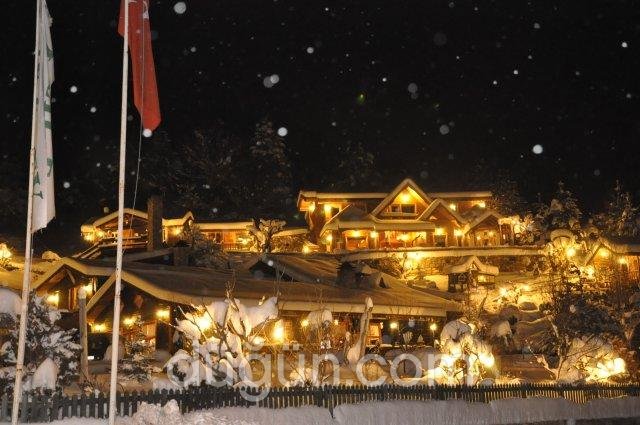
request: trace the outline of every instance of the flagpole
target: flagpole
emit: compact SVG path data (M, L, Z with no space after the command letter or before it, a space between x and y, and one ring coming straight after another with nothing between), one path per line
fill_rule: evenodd
M30 148L29 165L26 233L25 242L25 261L22 288L19 334L18 349L13 397L12 412L12 425L18 424L19 409L22 393L22 381L24 364L29 293L30 293L30 279L32 256L32 227L33 205L33 189L35 162L36 105L37 100L38 67L40 43L41 0L36 0L36 14L35 37L33 93L32 112L31 144Z
M118 224L115 283L114 307L112 328L110 392L109 415L109 424L114 425L117 408L116 403L117 381L117 371L119 352L119 341L122 267L123 255L124 202L125 186L126 140L127 112L128 74L129 20L129 0L124 0L124 23L122 69L121 115L120 130L120 148L118 194Z

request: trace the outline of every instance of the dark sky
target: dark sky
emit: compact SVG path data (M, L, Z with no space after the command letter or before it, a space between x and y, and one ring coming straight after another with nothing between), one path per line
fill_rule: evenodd
M492 167L508 169L531 201L537 192L550 193L561 178L578 195L586 209L598 208L616 178L622 179L627 188L638 194L640 179L636 178L640 154L640 56L640 1L374 1L276 1L200 0L186 2L186 12L176 14L174 1L151 1L151 18L163 121L160 126L177 144L193 130L221 119L234 133L247 138L260 118L269 115L277 128L286 127L296 186L320 190L318 175L317 156L337 156L341 145L352 139L376 154L378 166L386 170L389 188L409 174L428 190L465 189L461 174L481 159ZM121 39L115 29L119 1L50 0L56 74L53 115L56 177L60 197L64 195L63 183L79 180L77 164L95 151L98 164L101 149L116 149L119 125ZM5 0L2 5L4 20L0 46L0 142L2 147L1 166L20 164L26 172L30 125L34 4L33 0ZM130 144L137 145L138 114L131 108ZM279 82L266 88L264 78L276 74ZM542 154L532 152L535 145L542 147Z

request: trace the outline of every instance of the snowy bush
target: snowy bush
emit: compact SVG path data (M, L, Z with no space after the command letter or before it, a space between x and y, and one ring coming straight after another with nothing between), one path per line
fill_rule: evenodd
M34 377L31 387L59 388L69 384L78 373L79 361L81 346L77 343L78 333L76 329L64 330L56 324L60 317L60 312L46 303L42 297L31 295L28 307L29 314L27 324L25 360L25 380L31 380L31 376L44 362L45 366L40 371L39 376ZM3 326L8 332L8 340L0 350L0 388L10 391L13 387L15 378L15 366L18 344L19 322L16 318L11 320L8 326ZM56 365L57 373L52 373L52 363ZM48 382L54 376L56 376L55 382ZM47 382L39 382L43 379Z

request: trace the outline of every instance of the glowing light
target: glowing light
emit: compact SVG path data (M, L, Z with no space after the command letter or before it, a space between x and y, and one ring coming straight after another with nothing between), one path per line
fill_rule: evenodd
M314 212L316 208L316 204L314 203L310 203L308 207L308 211L312 213Z
M459 237L463 236L463 233L461 229L455 229L454 231L454 235L457 237Z
M47 303L53 305L57 307L59 302L59 295L56 291L56 293L52 294L49 295L46 300Z
M329 215L331 212L332 208L330 204L325 204L323 208L325 213L325 214Z
M437 227L435 230L434 234L438 236L441 236L445 234L445 232L444 228L440 227Z
M628 262L626 258L622 257L618 259L618 263L621 265L626 265Z
M494 231L489 231L489 233L488 233L490 237L492 237L496 234L495 233Z
M101 230L99 230L96 232L96 236L100 239L101 239L105 236L105 232Z
M309 325L309 321L307 319L303 319L301 322L301 327L305 328Z
M603 258L607 258L610 256L610 252L606 248L602 248L598 250L598 255Z
M182 228L178 227L177 227L173 229L173 234L176 236L180 235L182 232Z
M449 206L450 209L454 211L458 210L457 209L457 205L454 203L450 203Z
M336 327L337 325L338 327L339 323L338 319L334 319L333 323Z
M478 275L478 281L481 282L486 282L487 280L487 279L486 275Z
M502 297L506 296L508 292L508 289L503 287L504 288L500 288L499 292Z
M434 322L429 325L429 328L431 332L435 332L436 331L438 327L437 323Z
M490 368L494 366L495 362L495 358L492 353L479 353L478 355L478 359L482 365L488 368Z
M486 208L486 202L484 201L479 201L476 205L480 208Z
M400 194L400 197L401 203L406 204L408 204L411 200L411 194L407 192L404 192Z
M352 237L357 238L361 237L362 234L360 230L354 230L352 233Z
M11 258L12 257L12 253L11 252L5 243L1 243L3 244L0 244L0 260L6 260Z
M407 234L402 234L397 237L397 239L398 239L404 242L408 241L409 237Z
M304 245L302 249L303 254L309 254L311 251L310 247L308 245Z
M107 328L105 323L96 323L91 326L93 332L100 333L105 332Z
M568 247L565 252L567 257L570 258L574 257L576 254L576 249L572 247Z
M526 284L525 285L521 285L523 286L521 287L523 291L528 292L532 289L531 288L530 285Z
M168 320L170 316L170 312L169 309L158 309L156 312L156 317L161 320Z
M123 319L123 324L128 327L133 325L136 321L136 317L135 316L131 316Z
M281 321L278 321L274 327L272 333L272 338L277 342L283 342L285 338L285 330L283 326Z
M87 233L83 235L83 236L86 241L90 242L94 241L95 237L93 233Z
M325 240L327 243L331 243L333 241L333 237L332 234L328 234L325 238Z
M392 330L394 330L398 329L398 323L396 322L392 322L389 324L389 328Z
M201 330L205 330L211 327L212 325L212 321L210 317L209 317L208 314L201 316L195 318L195 323L197 327Z
M89 295L93 293L93 284L89 283L90 284L83 285L82 287L87 295Z
M379 235L377 231L374 230L369 233L369 236L374 239L378 238Z

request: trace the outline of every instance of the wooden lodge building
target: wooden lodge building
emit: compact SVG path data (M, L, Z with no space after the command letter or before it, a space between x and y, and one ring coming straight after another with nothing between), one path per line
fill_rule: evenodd
M326 251L392 249L412 247L428 248L435 247L479 247L509 245L513 240L513 230L505 217L487 207L492 196L491 192L424 192L412 179L405 179L389 193L331 193L302 190L297 203L299 211L304 212L312 240Z

